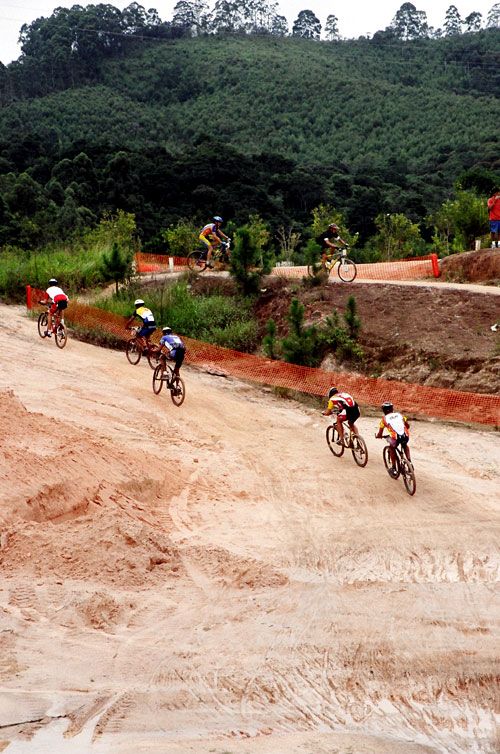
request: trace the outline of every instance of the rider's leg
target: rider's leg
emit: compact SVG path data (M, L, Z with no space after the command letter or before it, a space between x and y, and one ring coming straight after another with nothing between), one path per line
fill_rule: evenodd
M339 414L336 421L336 426L339 437L340 443L344 443L344 435L343 420L341 419Z

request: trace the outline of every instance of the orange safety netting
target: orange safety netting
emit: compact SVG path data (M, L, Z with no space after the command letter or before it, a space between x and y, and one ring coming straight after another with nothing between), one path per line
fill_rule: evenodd
M356 264L357 270L357 279L364 280L415 280L432 277L439 277L440 272L436 253L426 256L369 264ZM143 253L137 253L135 257L136 271L141 274L148 273L159 273L173 271L185 271L187 264L187 259L182 257L170 257L166 255ZM288 278L301 278L307 275L307 266L276 266L270 274ZM336 278L336 267L331 273L332 280Z
M387 400L392 401L398 409L408 414L496 426L500 426L500 398L495 395L472 393L425 386L419 384L364 377L358 374L338 373L315 368L294 365L224 348L189 338L184 338L187 348L186 363L261 384L285 388L317 396L324 396L331 385L336 385L352 394L361 405L377 407ZM115 314L77 302L71 302L64 315L67 323L109 334L124 342L131 336L125 329L125 319ZM27 286L27 304L30 309L44 296L44 292L31 289ZM153 340L159 340L159 331Z

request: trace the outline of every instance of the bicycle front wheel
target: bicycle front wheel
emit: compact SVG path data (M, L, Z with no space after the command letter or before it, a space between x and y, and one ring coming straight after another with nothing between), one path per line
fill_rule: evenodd
M168 368L161 363L156 366L154 370L152 380L153 392L158 395L161 391L163 386L164 381L168 380Z
M406 459L401 463L401 471L403 478L404 483L406 490L410 496L414 496L416 489L416 480L414 471L413 464Z
M202 250L196 250L189 253L187 259L187 265L191 271L199 273L204 271L207 267L206 252Z
M46 312L42 312L38 318L38 332L41 339L46 337L46 333L48 326L48 316Z
M344 282L352 282L356 278L357 272L356 264L353 261L346 257L342 257L339 261L337 268L337 273L340 279Z
M132 338L127 342L126 351L126 356L129 362L133 365L138 364L141 358L142 350L138 346L136 338Z
M147 359L150 367L154 370L159 363L160 357L160 349L155 346L150 346L147 355Z
M66 329L64 324L60 323L57 327L55 333L55 340L56 344L60 349L64 348L67 342L67 336Z
M339 444L339 435L337 430L334 425L329 425L326 430L326 439L329 447L332 453L337 457L341 457L345 451L345 447L343 443Z
M184 402L185 398L185 385L183 380L180 376L176 375L171 378L170 384L170 389L171 399L174 404L179 407Z
M368 452L366 444L364 440L361 436L352 434L351 437L351 450L355 461L358 466L363 467L367 466L368 458Z

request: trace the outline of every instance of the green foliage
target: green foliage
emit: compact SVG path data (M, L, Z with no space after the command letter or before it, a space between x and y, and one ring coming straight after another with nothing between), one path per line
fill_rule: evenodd
M266 326L266 334L263 339L262 342L263 351L267 357L274 360L277 356L276 351L277 344L276 343L276 323L272 318L267 321Z
M378 232L372 242L375 247L380 251L382 259L389 260L415 255L421 240L420 232L417 224L413 223L404 215L400 213L391 214L389 213L381 213L375 218L375 222Z
M481 197L472 191L458 190L454 199L445 201L438 210L429 216L428 220L435 228L435 241L446 250L459 251L466 249L474 248L474 239L483 235L488 226L488 217L486 197Z
M258 215L252 215L247 223L237 231L235 244L231 253L231 272L244 295L255 295L259 289L262 276L270 271L272 264L272 255L266 251L264 247L268 243L270 235L266 225Z
M27 250L11 246L5 247L0 253L0 296L8 300L17 301L23 300L25 293L25 286L29 285L41 289L46 289L50 278L56 276L64 289L70 293L102 284L104 280L102 269L102 252L97 249L85 249L53 245L41 250Z
M123 282L130 276L132 269L133 254L129 251L122 251L117 242L114 241L110 254L104 254L102 261L102 269L104 280L111 280L115 281L116 289L116 293L118 293L118 283Z
M258 325L252 314L250 303L243 299L217 295L193 295L186 282L182 281L172 285L168 284L154 289L131 286L122 290L111 298L98 301L99 307L125 317L129 316L134 311L133 300L139 296L144 299L153 312L159 325L168 325L175 331L183 335L237 350L250 351L257 346Z
M346 310L344 314L344 319L348 328L349 337L354 340L357 340L361 326L361 321L357 313L357 306L355 296L350 296L347 301Z
M169 253L174 256L184 257L196 247L199 233L199 228L192 221L182 217L177 223L170 225L162 234L167 244Z
M85 245L108 250L113 248L115 243L126 252L131 253L137 249L135 216L131 213L119 210L114 214L106 212L96 228L85 233L82 240Z
M293 299L291 303L288 318L290 325L290 333L280 341L280 349L286 362L313 367L319 366L327 352L333 352L339 360L349 359L360 360L364 357L362 350L356 342L357 334L361 326L360 321L356 314L356 306L353 296L351 301L348 305L344 317L347 324L350 329L350 333L340 325L338 315L335 310L321 326L304 326L304 307L297 299Z

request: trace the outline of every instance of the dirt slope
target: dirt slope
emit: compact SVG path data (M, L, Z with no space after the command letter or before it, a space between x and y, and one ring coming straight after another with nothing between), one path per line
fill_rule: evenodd
M279 401L266 391L185 369L188 397L180 410L165 395L153 396L148 366L130 367L123 355L71 340L64 352L37 337L35 325L14 308L1 307L0 409L4 440L0 453L0 563L3 578L0 594L0 749L10 754L137 754L141 752L215 754L475 754L496 752L498 601L494 591L498 578L498 439L494 433L424 423L415 425L412 440L419 489L413 499L383 472L373 417L360 420L371 453L367 468L358 469L350 456L334 459L324 441L325 419L307 408Z

